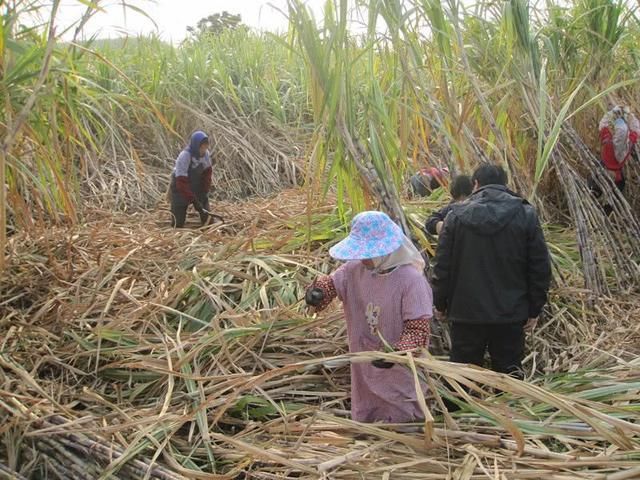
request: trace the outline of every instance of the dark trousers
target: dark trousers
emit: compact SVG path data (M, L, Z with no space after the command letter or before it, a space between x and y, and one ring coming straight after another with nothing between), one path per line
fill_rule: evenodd
M189 204L184 205L179 202L171 202L172 224L173 228L183 228L186 221L187 211L189 207ZM205 213L200 215L201 224L203 225L208 221L209 215ZM206 210L209 210L209 204L208 199L204 202L200 201Z
M171 223L174 228L180 228L184 227L186 221L187 211L192 202L190 201L178 190L176 176L172 174L171 179L169 200L171 207L171 212L172 216ZM209 204L208 193L198 188L203 183L199 173L195 172L189 174L189 180L191 189L195 196L205 210L209 211L210 208ZM201 212L200 216L201 224L204 226L209 219L209 215Z
M524 323L500 324L488 324L482 325L458 323L452 323L450 331L451 339L450 361L458 363L468 363L483 366L485 352L488 348L491 360L491 369L497 372L509 374L517 378L523 379L521 362L524 354Z

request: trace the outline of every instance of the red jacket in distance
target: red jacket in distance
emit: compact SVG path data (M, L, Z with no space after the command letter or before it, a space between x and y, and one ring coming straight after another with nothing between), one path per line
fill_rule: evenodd
M447 168L442 169L435 167L425 167L427 168L422 168L417 172L423 176L428 176L436 179L441 186L448 186L448 179L447 177L449 172Z
M614 172L616 182L620 182L623 177L622 171L625 164L636 145L640 131L640 123L637 118L626 109L620 107L616 107L603 116L599 126L599 133L601 145L601 161L607 170ZM626 129L627 133L623 133L622 137L616 134L616 130L620 124Z

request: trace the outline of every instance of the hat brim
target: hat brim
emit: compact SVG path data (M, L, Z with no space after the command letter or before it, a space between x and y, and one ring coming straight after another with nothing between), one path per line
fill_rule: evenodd
M335 259L344 261L355 260L363 260L376 258L388 255L397 250L403 243L403 237L393 238L386 242L372 243L355 238L350 235L329 249L329 254Z

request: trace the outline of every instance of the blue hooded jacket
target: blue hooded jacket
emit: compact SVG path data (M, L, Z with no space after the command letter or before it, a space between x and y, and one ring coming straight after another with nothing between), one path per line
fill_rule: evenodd
M203 131L197 131L192 134L188 148L189 151L193 158L198 159L200 158L200 146L205 140L208 141L208 137Z

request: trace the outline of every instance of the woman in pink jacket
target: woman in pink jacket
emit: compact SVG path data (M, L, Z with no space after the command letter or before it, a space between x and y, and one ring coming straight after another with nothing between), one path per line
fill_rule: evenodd
M321 311L337 296L342 302L345 314L350 352L374 351L383 349L382 338L397 350L409 350L429 347L429 321L432 315L432 292L423 272L424 262L418 251L397 225L385 213L372 211L358 214L353 220L350 235L329 250L332 257L346 262L330 275L320 277L307 289L306 302ZM414 379L408 368L381 361L370 363L351 363L351 413L354 420L364 422L408 422L424 418L418 403Z

